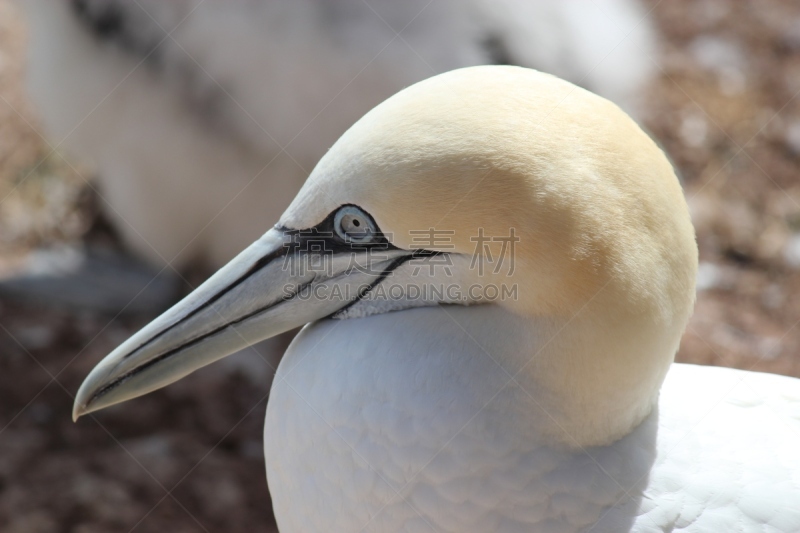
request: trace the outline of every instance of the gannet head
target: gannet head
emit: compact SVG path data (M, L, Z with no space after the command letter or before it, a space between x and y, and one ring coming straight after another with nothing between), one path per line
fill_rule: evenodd
M518 315L572 325L575 332L553 346L537 368L554 386L571 387L579 373L600 380L605 373L643 398L632 412L623 416L615 405L631 401L621 393L605 418L629 418L605 436L624 431L650 408L692 309L697 255L694 234L679 183L665 155L631 119L612 103L552 76L519 67L472 67L443 74L409 87L372 110L342 136L321 161L277 225L194 292L111 353L90 373L75 399L75 417L159 388L213 361L260 340L331 314L345 317L439 303L503 305ZM482 289L492 285L508 297L492 298ZM445 288L411 294L408 287ZM581 356L559 365L573 351ZM387 284L399 286L398 290L378 291ZM588 390L584 399L597 403Z
M617 105L553 76L517 67L476 67L453 71L411 86L378 106L347 131L315 168L307 182L283 216L280 225L292 228L314 228L323 216L346 204L358 205L403 250L422 246L424 232L435 230L440 245L424 243L424 248L454 255L473 256L480 234L492 238L486 243L497 257L512 229L520 240L514 248L515 267L510 281L504 269L495 281L520 283L520 298L505 303L523 313L572 313L607 283L624 286L614 297L625 299L626 305L642 300L649 300L657 311L686 318L693 302L696 244L684 197L671 165L651 139Z

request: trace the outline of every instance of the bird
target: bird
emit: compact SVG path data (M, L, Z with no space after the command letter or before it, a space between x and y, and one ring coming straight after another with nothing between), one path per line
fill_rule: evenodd
M74 418L155 390L252 343L304 324L280 362L267 405L264 433L267 478L280 531L613 532L800 532L800 380L782 376L673 363L694 303L698 254L694 231L680 183L664 153L617 105L557 77L522 67L480 66L454 70L412 85L381 103L354 124L323 157L278 223L191 294L115 349L90 372L74 398Z
M656 35L650 16L636 0L611 0L583 5L535 0L449 0L396 2L392 0L253 0L230 2L226 0L71 0L54 4L46 0L20 0L30 26L27 86L51 145L95 169L100 208L130 254L159 270L168 265L180 271L200 261L215 271L259 236L259 228L274 224L302 185L310 170L341 134L364 113L401 88L446 70L485 63L512 63L539 68L578 82L632 109L655 70Z

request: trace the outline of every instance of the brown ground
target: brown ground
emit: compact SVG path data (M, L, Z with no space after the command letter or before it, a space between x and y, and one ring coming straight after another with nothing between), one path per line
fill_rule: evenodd
M70 420L71 397L92 365L144 321L62 313L0 301L0 531L13 533L131 531L270 531L270 516L261 451L261 430L267 389L238 373L221 374L212 367L123 409L112 410L74 424ZM800 289L800 5L791 0L664 0L653 9L664 39L662 54L656 60L662 70L649 95L645 125L660 140L681 171L698 232L702 266L698 305L678 356L680 361L729 366L800 376L800 299L791 297ZM34 131L35 121L21 90L23 29L9 0L0 0L0 197L0 271L28 246L55 239L75 239L87 230L93 215L86 206L83 182L54 158L36 166L47 151Z

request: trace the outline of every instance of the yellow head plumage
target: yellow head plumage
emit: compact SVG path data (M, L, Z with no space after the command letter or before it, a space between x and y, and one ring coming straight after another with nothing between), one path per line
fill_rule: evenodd
M341 204L353 203L367 210L401 249L413 247L413 231L432 229L455 232L447 244L465 255L475 252L475 235L507 235L512 227L521 240L515 250L514 281L521 285L520 299L509 304L521 313L572 313L603 289L636 313L645 310L684 322L693 304L697 255L694 233L680 185L667 158L639 126L614 104L556 77L519 67L483 66L452 71L411 86L375 108L351 128L324 157L282 219L281 225L296 228L311 227ZM500 239L493 244L495 254L502 252Z

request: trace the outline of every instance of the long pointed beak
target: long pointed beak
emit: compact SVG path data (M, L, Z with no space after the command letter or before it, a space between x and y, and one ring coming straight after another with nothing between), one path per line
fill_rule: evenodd
M370 264L353 265L353 252L349 250L328 254L324 268L313 265L322 257L301 250L293 233L274 228L245 250L193 292L130 338L102 360L85 379L76 396L73 409L73 420L83 415L155 390L174 382L202 367L255 343L335 313L360 297L407 257L407 252L388 247L379 254L363 254L359 256ZM322 282L329 288L336 284L336 297L331 297L331 291L314 291Z

